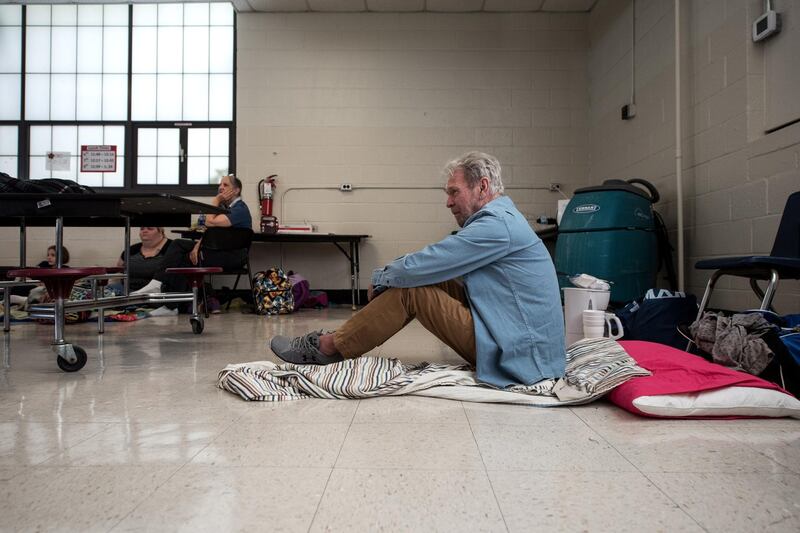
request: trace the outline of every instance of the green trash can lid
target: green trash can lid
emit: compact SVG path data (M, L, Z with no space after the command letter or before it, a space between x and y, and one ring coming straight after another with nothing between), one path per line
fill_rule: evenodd
M601 185L582 188L574 190L574 194L609 191L622 191L631 193L642 197L652 203L658 202L660 196L654 186L645 180L637 178L634 178L627 181L618 179L613 179L605 180ZM640 183L645 186L648 190L643 189L632 184L634 183Z

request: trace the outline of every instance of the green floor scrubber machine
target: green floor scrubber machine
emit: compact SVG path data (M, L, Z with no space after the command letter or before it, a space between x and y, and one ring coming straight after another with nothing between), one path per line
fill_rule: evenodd
M642 297L647 290L656 286L656 278L661 262L665 263L671 287L675 286L670 247L663 221L653 207L660 197L655 187L646 180L635 178L626 181L616 179L606 180L601 185L577 189L567 206L559 226L555 262L560 287L572 287L569 277L584 273L612 282L611 302L624 303Z

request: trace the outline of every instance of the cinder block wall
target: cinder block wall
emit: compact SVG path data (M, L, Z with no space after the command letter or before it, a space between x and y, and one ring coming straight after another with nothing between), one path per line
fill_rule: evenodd
M496 154L502 163L505 182L508 187L546 187L552 182L560 182L567 192L586 183L587 155L586 14L305 14L241 14L238 19L237 112L238 171L245 184L245 200L257 211L257 181L270 174L279 174L276 213L282 223L309 222L323 232L370 234L361 252L361 287L368 283L372 269L438 239L457 228L445 204L440 171L445 162L472 148ZM343 289L349 287L348 264L333 246L255 246L253 258L258 268L278 264L304 274L315 288ZM555 217L558 194L543 190L513 189L507 193L531 219L543 214ZM351 183L354 192L342 193L335 188L342 183Z
M769 254L787 196L800 188L800 123L768 135L764 134L764 46L754 44L750 38L751 23L763 10L763 1L733 1L713 0L701 2L682 2L682 97L683 167L687 290L701 295L710 272L694 270L694 263L701 258L731 255ZM674 22L673 2L654 0L636 2L635 68L637 116L628 122L620 120L620 107L630 99L632 67L631 1L600 0L588 17L589 128L590 178L593 183L608 177L624 178L641 177L652 181L659 189L663 198L656 207L665 217L674 245L676 241ZM718 282L711 305L735 309L757 307L758 301L744 280L727 277ZM800 284L783 281L775 305L779 312L800 312Z

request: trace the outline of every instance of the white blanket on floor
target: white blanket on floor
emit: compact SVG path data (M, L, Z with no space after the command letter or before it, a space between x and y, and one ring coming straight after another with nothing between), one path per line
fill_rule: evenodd
M565 376L559 380L550 379L526 386L521 385L502 390L477 382L470 367L428 363L405 365L396 359L375 357L362 357L328 365L297 365L289 363L280 364L264 361L229 365L219 373L218 387L251 401L281 401L308 398L351 399L381 396L416 395L477 402L512 403L546 407L587 403L601 396L618 385L634 377L650 375L648 371L639 367L617 342L607 339L586 339L574 344L567 350L567 362Z

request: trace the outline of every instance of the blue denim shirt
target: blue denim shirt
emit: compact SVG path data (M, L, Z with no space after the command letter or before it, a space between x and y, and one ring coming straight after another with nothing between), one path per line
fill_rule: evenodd
M469 299L475 330L478 380L496 387L506 387L513 384L532 384L546 378L562 378L565 368L565 338L560 295L554 266L547 249L509 197L500 196L469 217L458 233L398 259L373 273L372 282L375 287L413 287L434 284L461 276Z

